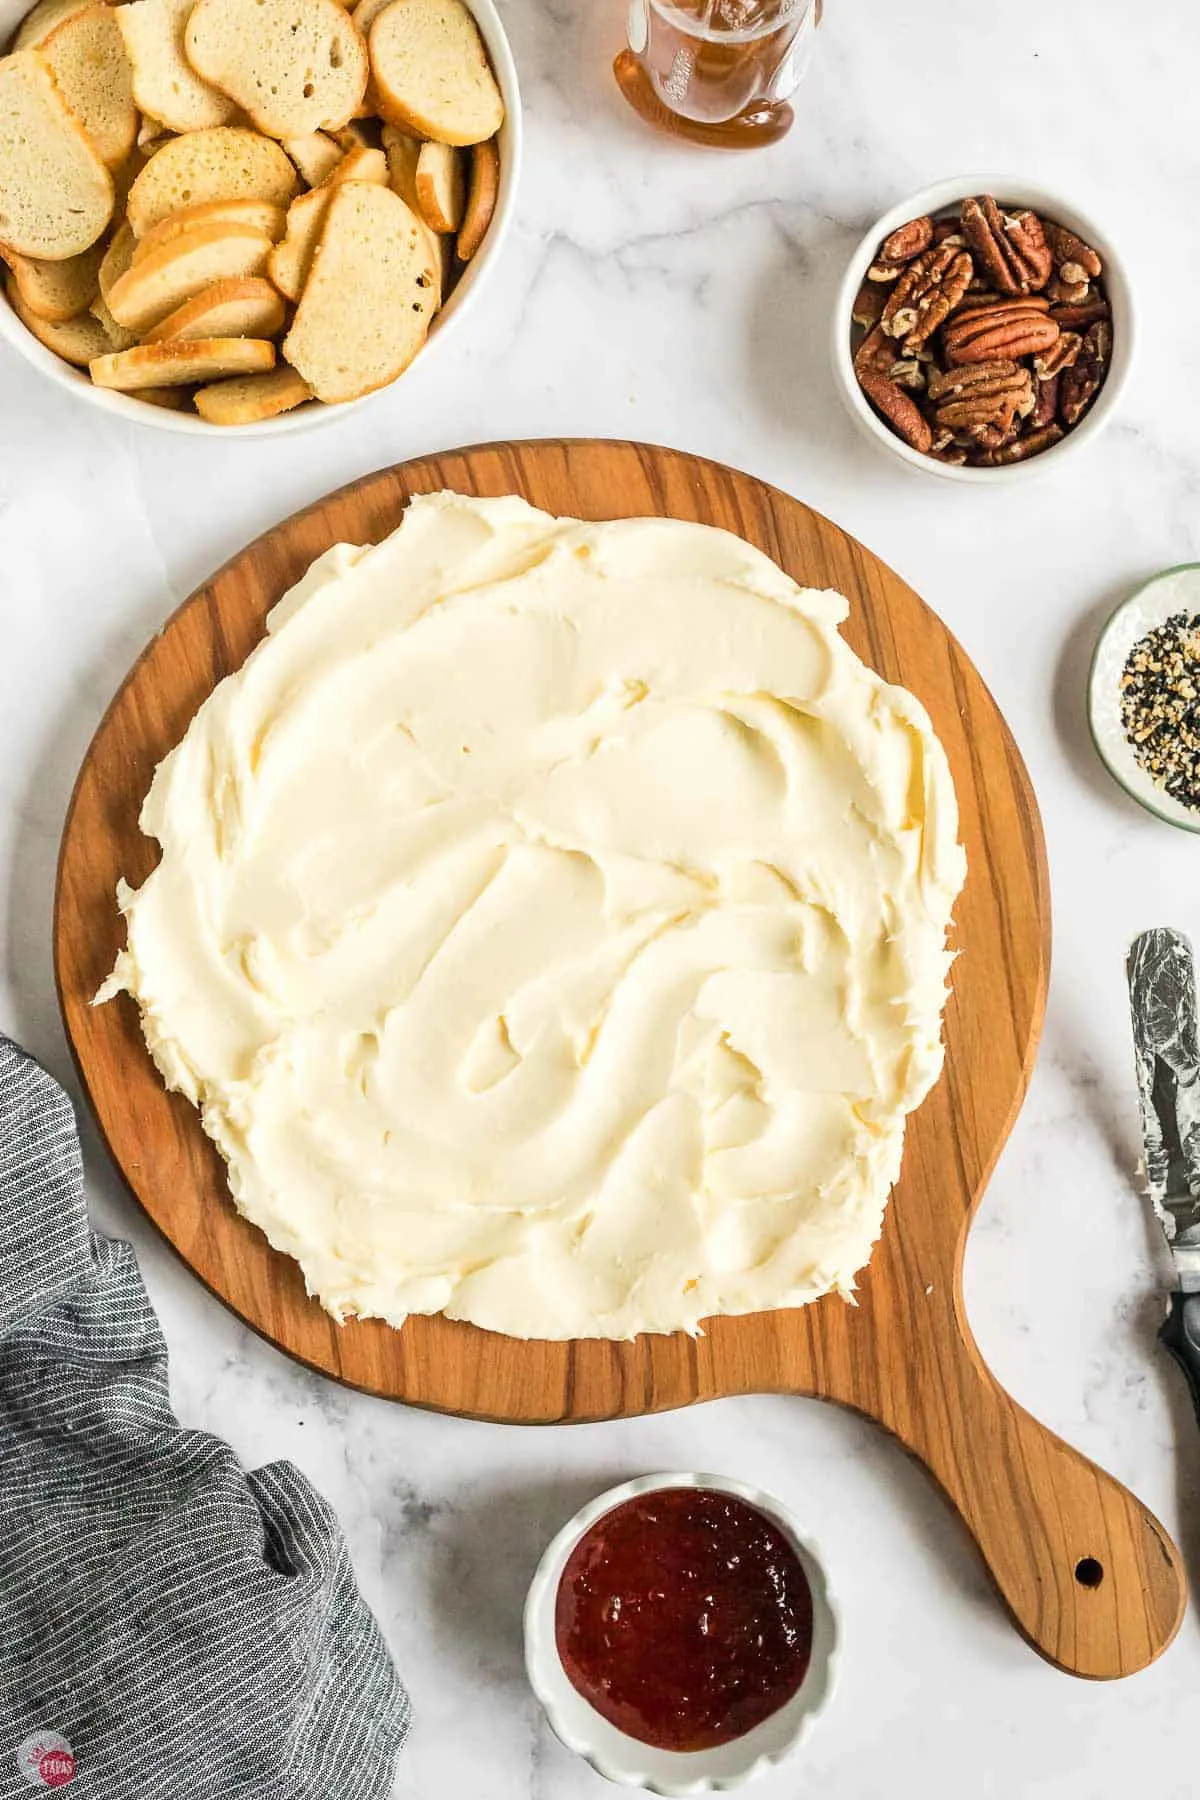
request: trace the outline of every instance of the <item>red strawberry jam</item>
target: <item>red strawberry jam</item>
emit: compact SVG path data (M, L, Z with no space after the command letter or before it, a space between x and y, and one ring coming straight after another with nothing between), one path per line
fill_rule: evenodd
M802 1564L784 1533L758 1509L723 1491L680 1487L652 1491L626 1502L597 1521L578 1542L564 1568L556 1599L556 1639L559 1656L571 1683L602 1716L628 1735L661 1749L686 1752L711 1748L743 1735L782 1707L800 1687L808 1668L812 1641L812 1596Z

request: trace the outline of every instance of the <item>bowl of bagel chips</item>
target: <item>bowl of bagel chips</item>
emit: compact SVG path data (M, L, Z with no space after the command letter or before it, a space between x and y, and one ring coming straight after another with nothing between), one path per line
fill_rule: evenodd
M467 309L495 259L511 217L520 161L520 101L511 51L491 0L234 0L41 0L16 20L0 0L0 30L11 29L0 67L0 336L49 377L109 411L181 432L273 433L310 426L385 389Z

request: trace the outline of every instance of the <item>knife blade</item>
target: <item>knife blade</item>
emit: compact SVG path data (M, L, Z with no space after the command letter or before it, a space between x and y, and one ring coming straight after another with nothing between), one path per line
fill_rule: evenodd
M1180 931L1162 926L1138 935L1128 953L1127 968L1143 1141L1143 1168L1150 1198L1170 1248L1178 1284L1158 1336L1187 1375L1197 1413L1200 1418L1200 1033L1198 1029L1195 963L1191 943Z

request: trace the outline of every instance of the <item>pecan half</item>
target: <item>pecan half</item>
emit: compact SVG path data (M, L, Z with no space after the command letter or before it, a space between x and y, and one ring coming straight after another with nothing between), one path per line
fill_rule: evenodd
M929 424L911 398L884 375L871 368L859 370L858 378L864 394L885 420L910 447L919 452L928 453L932 444L932 432Z
M1018 435L1018 428L1015 424L1007 427L996 424L986 424L968 430L967 434L980 450L993 451L1012 443Z
M902 273L905 265L877 258L868 268L866 279L871 282L886 284L895 282Z
M1075 281L1069 280L1063 270L1047 283L1046 294L1051 304L1081 305L1087 302L1091 293L1091 283L1085 275L1082 280ZM1079 265L1067 265L1073 268Z
M868 330L872 329L878 322L883 310L886 298L879 284L864 280L852 308L852 323Z
M935 404L934 421L941 430L966 431L975 437L986 428L1003 436L1012 429L1016 420L1031 414L1035 401L1030 372L1011 360L1000 360L930 373L928 385L929 399Z
M1012 294L1021 291L1003 253L1003 230L994 200L986 196L982 201L971 197L963 201L960 211L962 229L981 269L1000 292Z
M1000 293L1011 295L1031 293L1044 287L1053 270L1053 256L1038 215L1026 210L1013 214L1002 213L992 196L965 199L961 206L962 229L983 270Z
M1014 384L1027 377L1028 372L1012 359L998 359L989 363L976 363L967 366L933 370L929 378L929 391L931 399L938 401L972 392L992 392L1000 385Z
M1065 433L1059 425L1052 423L1039 430L1032 431L1008 444L990 451L980 459L983 466L1002 466L1023 461L1048 449L1061 440Z
M1057 339L1060 327L1048 316L1045 300L1036 298L997 300L991 307L979 307L951 319L942 330L942 342L946 360L952 365L1006 358L1013 359L1047 350Z
M1098 321L1109 319L1110 311L1107 300L1098 294L1084 302L1074 305L1052 305L1050 315L1063 329L1083 329Z
M1051 223L1046 226L1046 234L1054 258L1055 266L1064 279L1077 279L1065 273L1067 265L1075 265L1081 268L1085 276L1094 279L1101 276L1103 269L1101 258L1093 248L1066 227Z
M1045 286L1053 270L1053 256L1045 237L1042 221L1036 213L1026 209L1014 215L1003 215L1006 251L1018 268L1024 272L1029 291L1036 292Z
M884 333L881 325L876 325L863 341L854 357L854 368L860 380L864 369L887 376L896 358L896 345Z
M926 384L926 373L924 365L915 357L896 360L887 371L889 378L899 386L911 392L922 390Z
M956 310L960 315L984 307L988 307L1005 302L1006 297L999 295L993 290L985 286L978 290L969 290Z
M1033 357L1034 374L1041 380L1046 381L1059 374L1074 363L1081 349L1083 340L1080 334L1060 328L1059 338L1047 349Z
M1084 336L1082 346L1072 366L1065 371L1060 379L1059 418L1066 428L1074 427L1092 402L1104 379L1111 350L1111 329L1106 319L1091 324Z
M1054 422L1057 416L1060 378L1056 373L1047 377L1035 379L1035 405L1030 417L1031 430L1040 429Z
M934 233L933 220L928 216L921 216L900 226L885 239L877 254L877 260L892 263L907 263L928 248L933 241Z
M1112 345L1112 329L1110 320L1105 319L1095 322L1085 334L1083 354L1091 353L1102 366L1107 364L1111 357Z
M966 290L973 268L969 254L950 245L943 245L926 250L910 263L890 295L882 317L882 328L891 337L904 340L904 350L910 354L930 336L957 306Z

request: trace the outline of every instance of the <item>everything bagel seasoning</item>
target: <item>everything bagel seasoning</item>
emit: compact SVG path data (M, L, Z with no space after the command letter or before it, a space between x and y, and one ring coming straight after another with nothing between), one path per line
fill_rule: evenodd
M1140 639L1131 650L1121 676L1121 723L1137 760L1157 785L1186 807L1200 809L1200 615L1179 612Z

